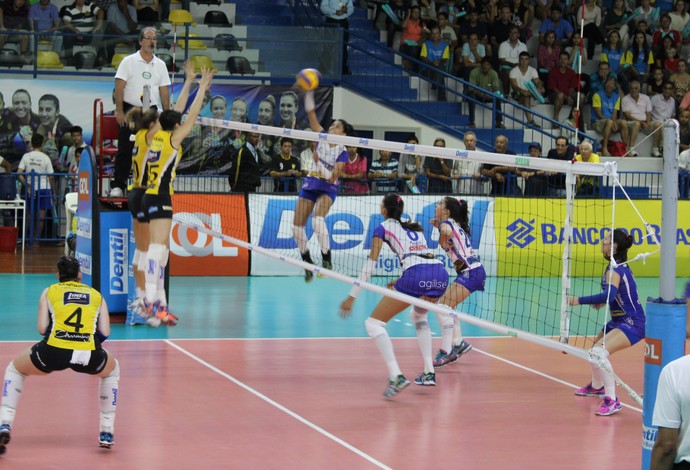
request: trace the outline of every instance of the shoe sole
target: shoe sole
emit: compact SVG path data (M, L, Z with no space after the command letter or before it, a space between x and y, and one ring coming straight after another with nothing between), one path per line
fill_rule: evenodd
M438 363L434 361L433 364L434 368L440 368L445 366L446 365L454 363L459 359L459 357L456 353L456 357L454 359L444 362L440 362Z
M394 397L410 385L410 384L409 380L395 389L395 393L388 395L385 393L388 391L388 387L384 393L384 397L388 399L390 399Z
M10 441L11 440L10 433L0 433L0 455L4 454L6 451L6 446Z
M458 350L454 348L454 350L458 358L459 358L463 355L471 351L473 348L471 344L467 343L467 347L462 350Z
M622 410L622 407L615 409L606 413L595 412L595 415L600 416L610 416Z
M435 386L437 385L436 382L432 382L426 381L421 383L416 381L415 380L415 385L422 386Z
M573 393L577 396L586 397L596 397L603 398L604 396L604 394L598 394L584 393L580 393L577 392Z
M103 442L99 441L99 447L107 449L110 449L113 445L113 443L111 443Z

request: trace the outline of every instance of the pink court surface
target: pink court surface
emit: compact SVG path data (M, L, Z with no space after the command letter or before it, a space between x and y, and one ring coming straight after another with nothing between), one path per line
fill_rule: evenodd
M245 468L356 469L382 468L523 469L639 468L641 459L641 409L619 388L624 410L611 417L594 416L599 400L573 396L574 389L589 382L589 366L581 360L512 338L468 338L475 348L456 363L437 370L438 387L410 386L391 401L382 397L386 372L374 343L368 339L130 340L106 342L107 348L119 358L122 368L114 447L110 450L98 449L97 379L67 372L28 378L6 454L0 458L0 468L17 469L58 468ZM636 390L642 391L643 345L639 345L611 357L615 369ZM415 339L400 338L393 340L402 370L412 379L422 364ZM0 364L8 364L29 342L0 342Z

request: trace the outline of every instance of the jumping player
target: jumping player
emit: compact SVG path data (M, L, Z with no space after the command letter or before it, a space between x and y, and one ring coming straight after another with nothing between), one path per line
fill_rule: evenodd
M436 205L435 218L431 222L440 232L439 245L445 250L457 273L456 279L448 288L438 302L453 309L475 291L483 291L486 278L486 273L470 242L470 234L468 205L465 200L458 200L451 197L445 197ZM472 349L471 345L462 339L461 329L459 320L447 314L437 313L437 317L442 329L442 342L440 350L434 360L434 366L439 367L455 362L458 358Z
M0 454L4 453L9 442L11 429L27 376L42 375L67 369L100 377L99 395L100 409L100 425L99 446L110 449L114 442L114 426L120 371L117 359L100 346L110 333L109 313L106 302L98 291L82 283L79 261L74 257L62 256L57 263L57 276L60 282L50 286L42 292L39 303L37 324L39 333L45 338L15 358L8 366L5 373L2 403L0 407Z
M172 226L173 209L171 196L173 192L172 183L175 177L175 171L182 155L181 142L190 132L201 109L206 91L210 85L213 75L212 71L202 67L202 75L195 99L189 109L187 118L183 123L181 111L174 110L164 110L158 118L162 129L155 134L149 148L146 158L148 166L148 185L141 202L144 212L149 219L150 242L146 259L144 312L147 317L157 316L164 323L174 326L179 319L168 311L163 283L158 279L163 278L168 259L170 230Z
M133 229L136 245L133 261L136 285L136 298L133 305L134 313L144 317L145 278L146 259L149 243L149 219L142 206L142 201L148 181L146 155L154 136L161 128L158 118L158 112L154 109L143 110L142 108L134 107L126 114L126 121L131 130L135 132L132 155L132 181L127 190L129 208L133 218ZM184 66L185 72L185 81L174 109L181 112L186 105L191 85L195 77L194 65L191 61L187 61ZM147 319L147 323L153 326L159 326L162 318L152 317ZM158 279L159 284L158 289L164 292L163 282L164 276ZM160 312L164 320L164 312Z
M338 178L348 160L348 155L346 147L340 144L327 144L319 141L316 148L312 165L308 172L300 191L293 221L293 235L303 260L309 263L313 263L308 246L308 240L306 232L306 223L309 216L313 212L312 224L321 249L323 268L332 269L329 234L325 222L325 218L335 200L338 190ZM314 99L312 90L305 93L305 105L311 129L317 132L325 132L316 116ZM342 119L336 119L327 130L329 134L353 136L354 132L352 126ZM313 273L305 269L305 281L310 283L313 278Z
M383 199L381 206L381 214L385 220L374 230L371 251L359 277L360 280L367 281L371 276L384 242L389 246L398 259L403 270L402 276L396 281L389 283L390 288L410 296L434 302L443 294L447 287L449 277L441 261L437 260L429 249L420 224L415 222L401 221L404 205L402 198L396 194L388 194ZM383 394L387 398L392 398L409 385L409 381L403 376L395 357L392 342L385 328L386 324L397 314L408 307L410 303L388 297L383 297L365 323L366 331L375 341L388 369L389 375L389 383ZM427 317L427 310L414 306L411 314L424 364L424 370L415 380L415 384L425 386L436 386L432 355L432 340ZM361 289L359 286L354 286L345 300L341 303L340 316L345 319L350 316L353 304Z
M596 309L603 307L608 301L612 317L595 339L595 344L590 350L592 373L592 382L574 392L579 396L603 397L603 401L594 414L601 416L608 416L620 411L622 407L616 395L613 369L608 359L609 355L633 345L645 337L645 314L639 299L636 283L631 270L627 264L619 265L627 261L627 253L633 242L633 237L618 229L614 229L613 239L609 233L602 241L601 251L606 259L610 260L612 255L615 262L608 265L602 279L602 292L591 296L568 296L568 305L591 305Z

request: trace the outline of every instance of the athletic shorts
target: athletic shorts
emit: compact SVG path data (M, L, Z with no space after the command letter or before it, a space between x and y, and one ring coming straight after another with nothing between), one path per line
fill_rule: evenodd
M315 203L322 195L326 195L332 199L332 201L335 201L337 193L337 190L310 190L303 187L299 193L299 197L302 198L307 199Z
M614 320L610 320L606 325L604 330L605 334L614 329L618 329L623 332L630 342L632 346L633 345L645 338L645 325L643 320L642 325L632 325L624 321Z
M145 215L149 221L155 219L172 219L173 213L171 198L170 194L144 194L141 203L142 208Z
M424 296L435 298L441 297L447 289L449 281L449 276L443 264L439 263L431 264L417 264L405 270L394 286L397 291L418 298Z
M469 292L484 291L486 276L485 270L483 266L480 266L473 269L469 269L462 272L457 276L454 282L464 286Z
M146 188L133 188L128 191L128 205L133 218L134 218L140 222L145 223L149 220L144 211L142 205L142 200L146 190Z
M44 340L35 344L31 349L30 358L34 366L41 371L47 373L64 370L68 368L76 372L89 374L93 375L98 374L105 368L108 359L107 352L98 346L95 350L91 351L91 356L88 365L74 364L70 363L74 350L59 348L49 345Z
M51 189L40 189L40 190L33 192L32 198L36 200L36 207L40 210L47 210L53 208L52 201L52 197L53 197Z

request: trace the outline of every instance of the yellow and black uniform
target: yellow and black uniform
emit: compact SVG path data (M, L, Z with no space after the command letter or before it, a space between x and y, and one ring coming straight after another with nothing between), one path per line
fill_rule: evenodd
M132 177L133 181L128 188L128 203L131 214L135 218L140 222L149 222L142 207L142 199L146 189L147 179L147 163L146 158L148 147L146 140L147 129L143 129L136 132L132 155Z
M175 149L171 144L172 131L161 130L156 133L147 152L148 182L146 191L142 203L146 215L149 219L172 218L173 213L171 199L173 192L172 182L175 178L178 164L182 154L182 149Z
M51 319L51 324L43 340L32 347L31 360L38 369L44 372L50 372L69 368L77 372L97 374L106 366L107 355L101 346L96 334L98 318L103 297L97 290L75 281L52 284L47 290L46 298Z

